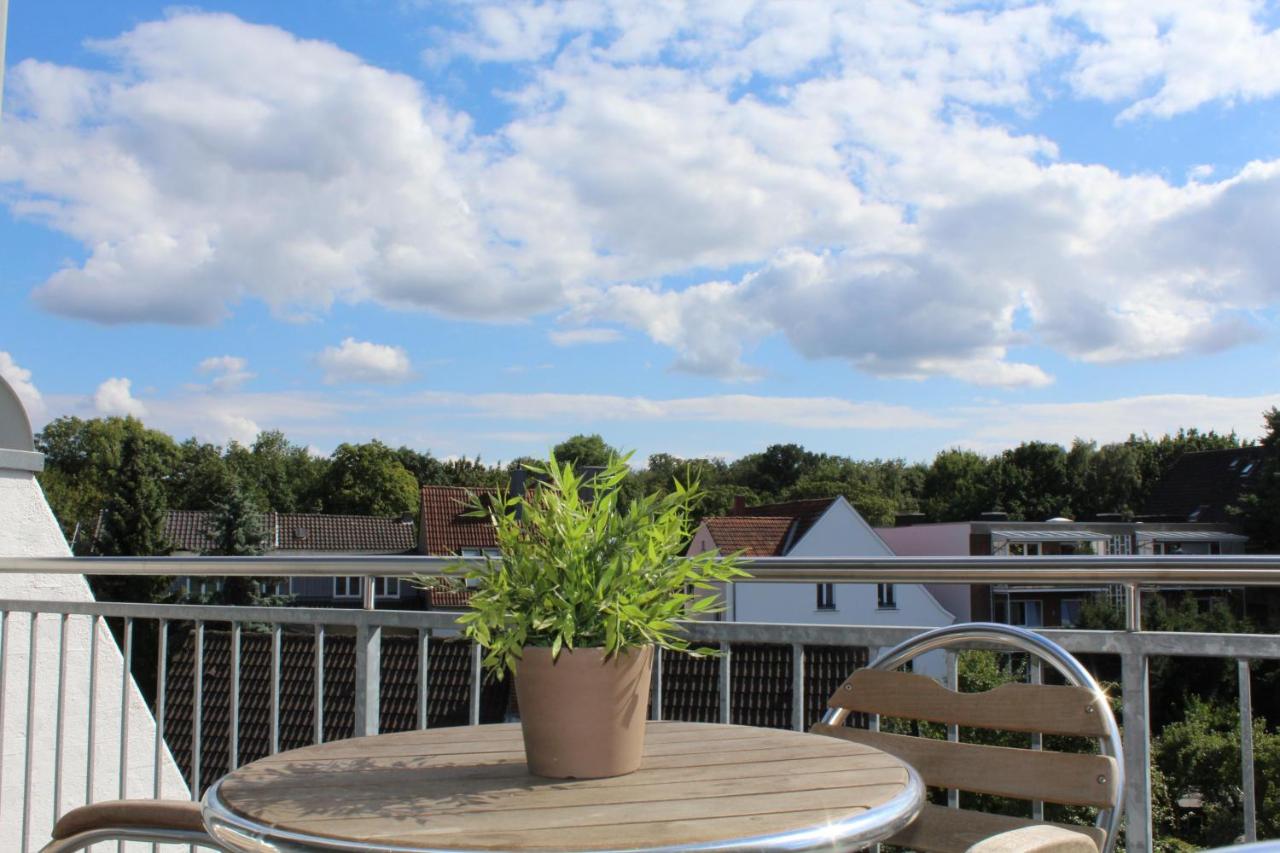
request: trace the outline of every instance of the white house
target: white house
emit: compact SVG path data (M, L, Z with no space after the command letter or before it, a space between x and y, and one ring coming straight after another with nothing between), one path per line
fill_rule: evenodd
M724 554L739 552L752 557L793 556L801 557L888 556L895 554L844 497L839 497L747 507L740 498L728 515L705 519L696 532L688 553L693 554L714 551ZM871 584L755 583L733 582L725 592L726 611L721 616L727 621L777 623L935 627L955 623L957 616L941 604L925 586L916 584Z
M167 748L163 750L158 783L152 772L156 726L150 709L131 678L125 678L123 657L104 621L75 616L64 623L55 615L35 617L15 609L0 618L0 640L7 676L0 679L0 765L4 768L0 796L0 851L36 850L48 840L55 816L83 803L87 792L96 801L125 797L167 796L186 800L190 793ZM43 468L43 456L34 449L28 417L11 386L0 376L0 561L7 557L69 557L71 553L34 475ZM0 599L16 609L25 600L90 602L94 600L84 576L64 574L0 574ZM122 724L127 732L128 766L120 766ZM151 850L151 844L124 844L124 851ZM91 654L96 656L96 679L90 679ZM24 812L23 803L30 783L30 809ZM59 662L59 649L65 649L66 659ZM85 792L91 778L93 791ZM60 785L53 783L60 770Z

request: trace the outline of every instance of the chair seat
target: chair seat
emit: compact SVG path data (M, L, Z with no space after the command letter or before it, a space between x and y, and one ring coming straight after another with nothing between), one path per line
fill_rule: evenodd
M78 807L63 815L56 823L52 832L53 839L60 840L85 832L107 827L131 829L157 829L204 832L204 828L199 803L179 800L112 800Z
M1046 823L1020 818L926 804L915 822L889 840L889 844L932 853L1016 853L1022 851L1039 851L1043 853L1096 853L1103 848L1106 832L1096 827Z

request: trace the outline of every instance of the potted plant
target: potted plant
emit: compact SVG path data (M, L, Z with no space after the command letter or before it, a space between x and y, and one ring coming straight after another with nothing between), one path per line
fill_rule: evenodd
M672 491L620 500L629 456L616 457L589 478L551 457L545 464L527 465L536 484L524 494L500 494L496 500L476 500L472 513L487 515L494 525L501 556L461 569L472 588L471 609L459 618L465 635L484 648L484 665L500 679L509 671L515 678L527 759L532 774L560 778L596 778L633 772L641 762L654 647L710 655L710 649L690 649L678 623L683 617L719 610L715 584L745 575L732 559L711 553L685 557L695 505L701 494L697 484L674 483Z

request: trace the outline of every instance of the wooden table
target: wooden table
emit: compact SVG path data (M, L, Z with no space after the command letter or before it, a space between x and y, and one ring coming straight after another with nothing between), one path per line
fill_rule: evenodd
M205 826L224 846L240 851L416 851L853 850L887 837L910 822L922 806L924 789L916 773L900 760L870 747L830 737L754 727L670 722L648 723L644 764L635 774L596 780L552 780L528 774L518 724L431 729L347 740L298 749L259 760L227 775L205 793Z

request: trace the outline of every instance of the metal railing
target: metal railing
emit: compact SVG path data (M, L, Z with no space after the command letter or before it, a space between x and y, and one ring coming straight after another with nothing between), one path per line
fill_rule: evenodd
M25 792L21 816L1 815L0 821L21 820L24 847L40 846L30 831L38 822L31 808L34 728L51 725L55 731L54 804L62 802L67 685L67 635L72 620L87 620L90 626L89 691L86 801L93 796L100 733L94 723L100 682L98 638L105 619L114 623L124 664L120 696L119 768L137 764L128 752L130 674L138 625L154 623L157 648L154 742L150 761L155 793L160 794L161 766L166 754L166 701L170 653L168 638L175 623L187 626L192 650L191 755L187 782L194 798L209 781L202 770L205 631L210 624L230 625L229 767L239 766L241 650L247 625L270 635L270 753L280 749L281 651L285 635L312 634L314 653L313 741L324 739L326 636L352 636L355 649L354 736L378 733L381 708L380 667L384 634L411 638L417 649L416 726L427 726L431 637L454 630L456 613L373 609L372 583L365 583L364 609L335 609L0 600L0 722L17 711L2 708L7 680L25 676L28 681L24 765ZM1119 586L1126 594L1126 629L1117 631L1047 630L1043 632L1073 653L1118 656L1125 737L1127 836L1129 850L1149 851L1152 846L1148 667L1153 657L1178 656L1236 660L1238 669L1243 801L1242 834L1247 842L1257 838L1251 695L1251 662L1280 659L1280 637L1273 635L1151 632L1141 630L1142 592L1164 585L1218 588L1280 584L1280 557L1085 557L1005 558L771 558L746 561L754 583L931 583ZM200 576L389 576L438 573L458 561L423 557L203 557L199 558L0 558L0 573L49 573ZM880 648L894 645L929 626L799 625L695 621L686 624L691 640L720 648L718 712L720 720L730 721L735 646L766 645L791 648L790 726L805 729L805 654L813 646ZM481 718L480 649L470 646L467 720L476 724ZM28 633L27 673L14 672L10 662L11 636L24 628ZM56 671L56 708L36 709L34 685ZM39 647L37 625L57 620L58 649ZM654 678L654 716L663 715L663 662L659 655ZM948 679L955 684L957 664L952 654L947 658ZM0 775L16 772L0 763Z

